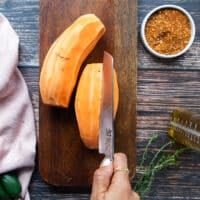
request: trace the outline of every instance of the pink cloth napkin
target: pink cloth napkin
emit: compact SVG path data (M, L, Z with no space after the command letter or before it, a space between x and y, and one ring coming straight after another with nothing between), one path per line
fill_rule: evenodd
M18 53L19 39L16 33L12 28L10 24L6 18L0 13L0 174L11 171L16 170L18 173L19 177L22 187L22 191L21 195L24 200L28 200L30 199L28 191L28 187L33 170L35 162L36 140L35 128L33 111L26 84L20 72L17 68L18 62Z

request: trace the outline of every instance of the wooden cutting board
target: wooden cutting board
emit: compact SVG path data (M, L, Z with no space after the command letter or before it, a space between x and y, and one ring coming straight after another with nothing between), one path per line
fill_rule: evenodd
M103 51L105 50L111 53L114 58L114 66L117 72L120 92L118 113L115 122L115 152L123 152L128 156L130 175L132 178L135 174L136 154L136 145L135 141L136 131L136 95L137 73L137 6L136 0L68 0L58 0L54 1L44 0L40 0L40 64L41 68L45 56L49 48L55 39L78 17L83 14L90 13L94 13L102 20L106 27L107 31L95 48L82 65L82 70L87 63L103 62ZM88 150L83 144L80 139L74 109L74 94L69 109L46 106L40 100L39 127L39 167L40 173L46 182L58 186L91 186L93 174L98 167L103 157L99 155L97 150Z

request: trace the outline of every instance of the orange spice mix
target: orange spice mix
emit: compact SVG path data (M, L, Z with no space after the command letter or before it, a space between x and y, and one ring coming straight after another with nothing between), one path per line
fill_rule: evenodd
M145 30L145 35L148 43L151 47L153 49L157 52L163 54L169 55L178 53L185 48L188 43L191 36L191 28L190 23L186 15L182 12L178 10L169 8L171 9L165 9L158 11L150 17L150 18L147 22Z

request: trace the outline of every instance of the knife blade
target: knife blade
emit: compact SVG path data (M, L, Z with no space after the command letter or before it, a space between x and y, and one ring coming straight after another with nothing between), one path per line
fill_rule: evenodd
M102 96L102 100L100 116L100 123L99 144L99 153L105 155L105 159L103 160L108 160L113 161L114 151L114 137L113 116L113 70L113 57L108 52L104 52L103 63L103 79Z

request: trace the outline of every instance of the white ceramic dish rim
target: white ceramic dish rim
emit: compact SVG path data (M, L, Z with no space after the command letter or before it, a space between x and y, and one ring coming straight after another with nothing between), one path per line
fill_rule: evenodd
M165 4L167 5L162 5L155 8L148 13L145 17L141 25L141 37L144 44L147 49L154 55L161 58L174 58L179 56L185 53L191 46L194 40L195 36L195 32L196 30L194 21L190 14L183 8L179 6L170 4ZM152 49L148 43L145 36L145 27L148 20L152 15L153 14L159 10L163 9L167 9L165 8L171 8L176 9L182 12L188 17L191 27L191 36L189 41L187 45L183 50L176 54L169 55L161 54Z

